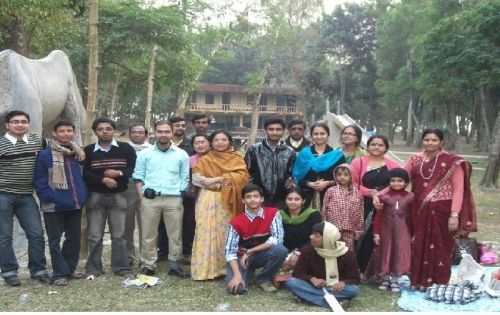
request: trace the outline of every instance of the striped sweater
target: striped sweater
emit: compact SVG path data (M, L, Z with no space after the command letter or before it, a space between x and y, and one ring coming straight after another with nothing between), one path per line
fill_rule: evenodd
M84 148L86 158L83 169L83 175L90 192L107 193L117 193L125 191L127 189L128 181L132 174L135 166L136 158L136 152L128 143L117 141L118 146L112 146L109 152L98 150L94 152L95 144L90 144ZM111 189L107 188L102 182L104 176L104 172L108 169L120 170L124 175L115 179L118 183L118 187Z
M33 194L33 186L32 184L34 172L34 168L37 154L42 150L42 140L38 135L32 134L28 134L28 143L26 143L19 141L14 146L11 141L4 136L0 136L0 191L4 192L22 194Z

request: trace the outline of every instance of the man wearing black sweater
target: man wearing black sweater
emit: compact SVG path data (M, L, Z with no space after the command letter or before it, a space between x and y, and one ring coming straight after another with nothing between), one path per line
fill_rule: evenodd
M90 194L87 206L89 229L89 253L85 267L88 279L92 279L104 273L102 261L102 245L105 226L107 220L110 230L112 243L111 258L111 268L115 274L126 277L132 277L131 268L128 263L128 255L124 235L127 206L125 193L127 189L128 181L132 174L135 166L136 156L135 150L127 143L117 141L113 138L116 126L113 120L105 118L98 118L93 123L92 128L99 141L85 147L86 158L83 170L83 175L89 189Z

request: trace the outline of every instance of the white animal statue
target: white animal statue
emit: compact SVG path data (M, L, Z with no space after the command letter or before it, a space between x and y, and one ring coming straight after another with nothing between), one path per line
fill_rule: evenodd
M75 142L82 144L81 132L86 120L86 113L71 65L68 57L63 51L54 50L45 58L38 60L29 59L11 50L0 51L0 130L5 130L4 123L5 114L12 110L20 110L26 112L30 115L30 132L42 135L51 135L52 129L55 122L61 119L70 120L75 126Z

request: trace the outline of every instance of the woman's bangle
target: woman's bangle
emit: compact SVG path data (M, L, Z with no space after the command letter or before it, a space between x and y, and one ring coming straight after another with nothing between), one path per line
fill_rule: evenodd
M458 218L459 216L460 215L456 212L451 212L450 215L451 218Z

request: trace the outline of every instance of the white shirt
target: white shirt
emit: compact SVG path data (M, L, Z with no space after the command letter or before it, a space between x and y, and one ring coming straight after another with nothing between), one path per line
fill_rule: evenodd
M13 145L17 145L16 144L19 139L11 135L7 132L6 131L5 136L9 141L13 143ZM28 143L28 135L26 134L24 134L22 138L22 140L26 143Z

